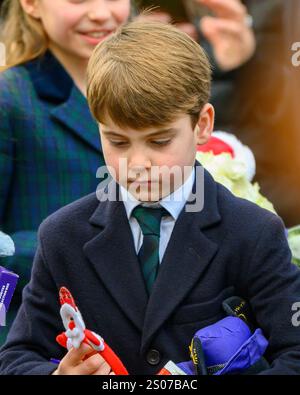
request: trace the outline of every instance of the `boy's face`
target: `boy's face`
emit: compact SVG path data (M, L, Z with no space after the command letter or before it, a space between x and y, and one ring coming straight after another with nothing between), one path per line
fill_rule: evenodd
M167 196L182 185L193 169L198 144L203 144L207 142L213 129L214 117L214 110L211 104L206 104L201 111L197 125L193 129L190 116L185 114L181 115L173 122L160 128L148 128L143 130L121 129L112 120L100 125L100 131L102 146L106 164L112 170L111 174L115 180L125 188L138 200L145 202L155 202Z

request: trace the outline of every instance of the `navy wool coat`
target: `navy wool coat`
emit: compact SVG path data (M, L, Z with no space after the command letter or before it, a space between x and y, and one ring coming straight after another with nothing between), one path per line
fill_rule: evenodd
M225 316L221 306L222 301L229 296L238 295L247 299L250 303L259 326L263 331L269 342L266 356L272 366L264 374L300 374L300 329L292 324L292 305L300 300L300 271L291 261L291 254L288 246L283 223L279 217L245 200L233 196L226 188L215 182L205 170L204 195L204 209L198 212L188 212L183 209L175 225L151 294L148 299L123 201L99 200L99 194L91 194L55 212L42 223L39 230L39 245L35 257L31 281L23 292L23 303L6 342L0 353L0 374L50 374L57 367L49 362L50 358L62 358L66 351L55 342L55 337L64 330L59 314L58 290L64 285L72 292L88 328L101 335L119 356L131 374L156 374L167 361L181 362L190 359L188 347L193 336L197 330L221 319Z

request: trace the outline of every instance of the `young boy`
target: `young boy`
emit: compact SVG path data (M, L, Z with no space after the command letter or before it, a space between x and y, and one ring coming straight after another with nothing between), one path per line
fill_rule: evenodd
M39 230L39 246L35 257L31 280L23 295L23 303L0 355L0 374L110 374L110 366L98 355L91 355L91 349L84 345L67 353L55 341L55 337L64 330L59 314L58 291L62 285L69 289L77 302L87 327L102 336L118 355L131 374L156 374L170 359L176 363L190 359L188 347L196 331L223 318L222 301L233 295L239 295L250 302L258 324L269 342L267 357L272 366L264 374L300 374L300 330L292 324L293 304L300 301L300 272L292 263L283 224L280 218L245 200L234 197L228 190L214 181L195 159L197 145L207 141L213 128L214 110L208 102L210 87L210 68L204 52L194 41L174 27L156 23L134 22L123 27L95 49L88 68L88 99L92 113L99 123L104 156L112 178L106 187L59 210L44 221ZM49 362L50 358L62 359L57 367Z

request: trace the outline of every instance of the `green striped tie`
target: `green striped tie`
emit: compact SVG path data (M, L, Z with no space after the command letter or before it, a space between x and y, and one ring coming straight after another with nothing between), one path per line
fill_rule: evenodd
M138 206L132 211L132 216L136 218L141 228L143 235L143 243L138 254L138 256L148 293L150 294L152 287L157 275L159 267L159 251L160 229L161 218L170 214L163 208L154 208Z

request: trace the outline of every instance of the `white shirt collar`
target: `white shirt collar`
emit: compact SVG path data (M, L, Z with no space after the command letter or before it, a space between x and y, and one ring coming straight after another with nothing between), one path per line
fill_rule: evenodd
M128 219L129 219L133 210L136 206L140 205L147 207L157 207L161 206L165 208L176 221L185 204L189 196L192 191L193 186L195 177L195 169L193 168L192 172L184 184L183 184L171 194L165 197L158 202L150 203L142 203L138 200L127 190L120 184L120 189L122 198L126 211Z

